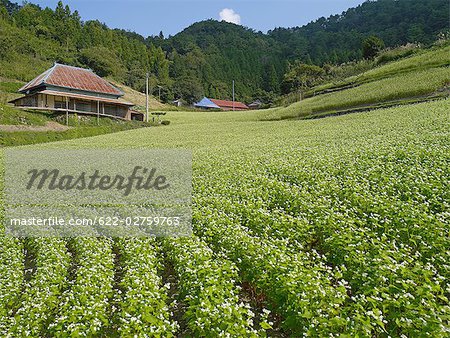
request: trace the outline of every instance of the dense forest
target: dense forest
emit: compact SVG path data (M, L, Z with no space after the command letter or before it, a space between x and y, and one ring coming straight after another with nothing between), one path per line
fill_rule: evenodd
M56 61L63 63L91 68L101 76L113 78L139 90L143 90L146 73L150 73L150 84L155 91L161 86L163 101L180 98L191 103L203 95L219 98L231 98L231 80L236 80L237 98L244 101L260 98L269 100L284 92L289 92L298 81L289 78L304 70L318 75L323 66L359 60L365 57L363 44L374 40L382 48L414 43L428 44L436 40L439 34L448 32L449 0L388 0L368 1L339 15L319 19L304 26L292 28L277 28L265 34L238 25L210 20L196 23L174 36L165 38L163 34L145 38L138 34L118 29L111 29L98 21L82 21L79 14L60 2L55 10L28 3L18 5L7 0L0 0L0 76L26 81Z

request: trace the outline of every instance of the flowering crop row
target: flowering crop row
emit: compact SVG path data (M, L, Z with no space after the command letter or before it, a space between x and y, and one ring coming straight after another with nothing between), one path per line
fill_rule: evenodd
M41 335L45 332L46 326L51 319L51 314L55 311L58 304L58 298L61 293L62 288L66 285L70 258L64 240L60 239L38 238L28 240L27 250L31 250L35 259L34 265L35 272L29 282L25 284L25 289L20 298L21 301L20 306L14 314L14 317L9 318L10 326L6 335L13 337L35 337Z
M447 277L449 253L444 249L448 244L448 229L440 218L444 209L440 201L444 197L442 173L438 169L443 165L441 157L435 150L420 153L421 157L437 158L419 165L413 148L409 150L407 159L402 157L402 152L380 155L381 149L376 149L378 158L370 151L357 155L348 163L338 164L320 171L332 177L316 177L314 192L309 198L304 194L300 197L296 189L282 187L282 194L287 198L278 202L283 206L288 201L302 201L290 212L312 220L312 237L317 239L315 246L327 256L327 261L332 265L345 267L343 275L352 288L352 302L358 302L364 312L356 315L357 308L351 309L354 320L372 322L384 333L400 330L405 334L415 336L427 332L436 336L445 335L447 330L446 325L449 310ZM320 196L325 201L320 208L312 208ZM294 181L298 181L295 171L285 171ZM433 196L423 196L427 190L434 191ZM366 167L370 158L370 168Z
M262 294L265 305L278 314L286 333L293 336L394 337L449 336L450 254L449 213L450 187L448 122L448 101L437 102L316 121L244 122L244 115L214 115L215 123L210 123L211 114L184 114L182 119L195 121L165 128L153 128L124 133L119 142L114 135L88 140L78 140L69 146L166 147L193 147L194 163L193 227L197 237L159 240L149 239L115 240L118 251L118 287L114 290L113 241L101 239L75 239L70 243L75 255L73 280L59 299L59 309L47 335L98 336L111 334L110 329L120 329L124 336L167 336L180 334L172 318L159 267L158 243L174 267L186 331L193 336L259 336L272 334L260 330L248 305L240 301L240 283L245 282ZM23 283L23 251L21 241L0 239L6 250L0 252L0 314L14 316L4 309L24 307L19 301ZM219 123L235 116L243 122ZM262 321L261 327L270 329L271 323ZM50 309L54 304L49 300L42 304ZM27 287L24 294L30 294L34 288ZM197 122L203 116L209 120Z
M49 329L52 335L57 337L74 336L89 336L98 335L103 328L108 326L109 322L109 299L112 295L114 274L114 259L112 251L112 240L107 239L87 238L74 238L71 244L75 255L75 259L77 266L75 279L69 282L69 289L64 292L58 310L55 320L49 325Z
M298 333L302 332L317 335L325 335L345 328L347 320L340 316L342 306L348 299L346 282L338 278L338 271L332 271L325 263L322 256L315 251L303 252L289 249L289 240L266 240L253 235L244 227L240 225L238 220L232 220L230 216L218 209L204 208L199 211L197 222L198 228L204 238L213 245L215 249L225 253L230 259L234 260L244 274L244 278L248 279L267 295L276 308L273 309L284 316L284 327Z
M152 337L156 336L169 337L174 336L177 329L177 323L171 320L171 314L167 302L166 288L162 285L162 280L158 273L158 269L160 266L157 255L156 242L153 238L139 239L126 239L120 238L115 241L120 253L120 269L123 269L121 282L115 296L117 307L115 316L116 320L117 331L121 336L128 337L138 336L139 337Z
M196 188L202 193L196 202L205 207L196 219L198 232L213 236L212 243L220 239L217 250L227 250L237 261L250 254L233 247L231 237L227 245L225 229L241 226L240 231L269 241L277 239L287 247L304 253L319 250L324 265L334 268L328 278L331 283L335 278L348 285L349 297L340 309L342 316L349 318L344 332L367 335L397 332L415 336L428 332L438 336L448 334L449 290L449 230L445 220L448 207L448 171L442 170L448 165L448 153L444 138L437 137L435 132L428 136L426 128L412 124L410 119L405 117L399 135L390 133L389 129L383 130L385 139L375 134L372 139L360 140L356 143L351 138L346 145L334 146L315 144L313 152L278 145L274 141L269 153L260 152L256 161L255 154L248 150L232 151L240 154L240 160L232 163L233 170L223 164L230 160L226 154L210 156L208 166L216 169L203 176L202 186ZM414 137L414 146L404 146ZM335 331L339 331L338 321L334 321ZM212 219L205 219L205 215L211 215ZM316 311L314 318L321 317ZM389 126L392 121L383 121ZM359 133L352 130L351 136Z
M221 258L216 258L212 250L196 236L190 238L168 239L163 242L169 259L174 262L175 269L179 278L179 288L182 300L187 306L185 317L188 327L194 336L211 337L256 337L258 332L253 327L253 320L254 314L248 305L239 300L239 287L235 286L239 278L236 266L229 261Z
M24 275L24 256L23 244L21 240L7 237L0 231L0 336L5 336L7 331L7 325L9 322L10 309L16 305L21 293Z

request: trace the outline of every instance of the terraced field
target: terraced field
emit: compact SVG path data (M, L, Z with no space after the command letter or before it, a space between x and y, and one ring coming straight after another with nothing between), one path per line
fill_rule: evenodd
M450 334L450 274L449 191L450 173L449 100L434 102L318 120L260 122L256 113L225 113L213 116L206 113L169 113L172 124L164 128L147 128L83 139L33 146L41 148L186 148L194 150L194 237L181 239L13 239L0 235L0 336L29 336L90 337L113 336L168 337L172 336L235 337L277 336L416 337L422 336L445 337Z
M260 115L260 119L268 120L290 118L308 118L370 108L371 109L382 108L393 105L414 103L439 97L448 97L450 85L450 46L441 46L427 50L423 50L418 54L371 69L356 76L352 76L338 82L330 82L311 89L303 93L306 99L286 106L269 110ZM292 93L285 100L290 101L299 101L299 93Z

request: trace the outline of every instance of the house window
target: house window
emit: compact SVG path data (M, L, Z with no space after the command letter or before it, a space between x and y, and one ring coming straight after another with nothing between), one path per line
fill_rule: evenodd
M111 105L105 105L105 114L108 115L116 116L118 115L118 111L117 106Z
M36 95L32 96L30 96L23 98L22 102L22 106L31 107L37 107L38 100L37 99Z
M89 112L91 112L91 103L87 101L79 101L77 100L76 106L78 111Z
M61 97L55 96L55 108L58 109L66 109L66 99L63 97Z

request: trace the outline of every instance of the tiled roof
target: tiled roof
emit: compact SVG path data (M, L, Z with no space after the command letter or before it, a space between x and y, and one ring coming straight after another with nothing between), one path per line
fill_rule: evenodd
M19 92L25 92L36 87L47 84L59 87L68 88L91 92L97 93L101 93L118 96L124 95L121 91L111 84L97 75L91 70L75 67L58 64L55 64L52 68L40 75L20 89Z
M213 103L220 107L223 107L239 109L249 109L249 107L243 103L235 101L236 102L224 100L210 99Z

